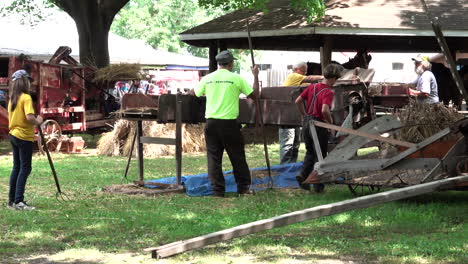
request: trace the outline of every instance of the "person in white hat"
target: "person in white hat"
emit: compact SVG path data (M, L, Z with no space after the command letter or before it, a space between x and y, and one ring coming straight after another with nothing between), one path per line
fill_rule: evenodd
M415 71L418 75L417 79L412 84L415 85L415 89L409 89L410 95L416 96L418 102L431 103L439 103L438 90L437 82L435 77L431 70L432 65L429 60L427 56L418 55L417 57L412 59L415 64Z

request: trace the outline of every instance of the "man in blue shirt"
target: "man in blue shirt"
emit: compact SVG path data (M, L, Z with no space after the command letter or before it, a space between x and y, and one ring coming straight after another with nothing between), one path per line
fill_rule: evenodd
M439 102L438 92L438 88L436 80L434 75L431 71L432 64L429 61L428 57L424 56L418 55L418 57L412 59L415 63L415 70L419 77L412 84L415 85L415 89L410 89L410 94L416 96L418 102L435 104Z

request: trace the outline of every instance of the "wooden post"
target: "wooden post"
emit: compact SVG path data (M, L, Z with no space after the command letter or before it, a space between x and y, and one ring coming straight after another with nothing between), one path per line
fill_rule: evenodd
M226 50L227 50L227 46L225 41L218 41L218 44L219 52Z
M213 43L209 46L209 71L210 73L216 71L217 69L217 63L215 58L218 52L217 44Z
M322 74L323 74L325 67L331 63L332 54L333 42L331 37L325 36L323 42L322 46L320 48L320 58L321 62Z
M176 143L176 160L177 172L176 170L177 185L181 185L182 164L182 102L179 96L180 95L176 95L176 133L175 137Z
M144 172L143 149L143 143L141 142L141 138L143 135L142 120L138 120L137 123L137 129L136 133L138 134L137 137L137 143L138 159L139 175L139 179L140 181L144 181Z
M462 186L468 182L468 176L460 176L458 177L445 179L428 183L421 184L404 188L375 194L357 198L315 207L278 216L272 218L261 220L220 231L206 235L172 243L158 247L145 249L148 252L152 252L153 258L162 258L171 256L180 253L212 244L274 228L297 223L321 217L358 209L367 208L375 205L437 191L451 188L455 186Z

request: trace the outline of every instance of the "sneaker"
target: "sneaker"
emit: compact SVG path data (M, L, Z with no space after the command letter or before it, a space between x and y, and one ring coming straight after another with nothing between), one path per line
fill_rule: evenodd
M9 201L7 207L10 209L14 209L14 202L10 201Z
M34 210L35 208L35 207L27 205L25 202L20 202L13 205L13 207L17 210Z
M243 191L238 193L238 197L241 197L251 195L255 195L255 191L253 189L249 189L245 191Z
M300 188L306 190L310 191L311 187L310 189L310 184L305 184L303 183L305 179L304 178L302 175L298 175L296 176L296 180L298 183Z

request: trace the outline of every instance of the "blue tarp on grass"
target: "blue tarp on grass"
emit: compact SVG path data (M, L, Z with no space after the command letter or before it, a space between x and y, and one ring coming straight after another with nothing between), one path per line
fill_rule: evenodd
M295 178L302 166L302 162L283 165L276 165L271 167L273 182L273 187L276 188L295 187L299 187ZM190 196L199 196L212 195L212 189L207 173L187 176L182 176L181 181L186 190L186 194ZM251 171L265 171L264 177L252 177L252 184L251 188L257 191L269 188L270 180L267 174L267 167L253 168ZM232 170L224 172L225 180L226 192L237 192L237 188ZM149 182L172 184L176 184L176 177L165 178L146 181ZM144 185L149 188L157 188L156 186Z

